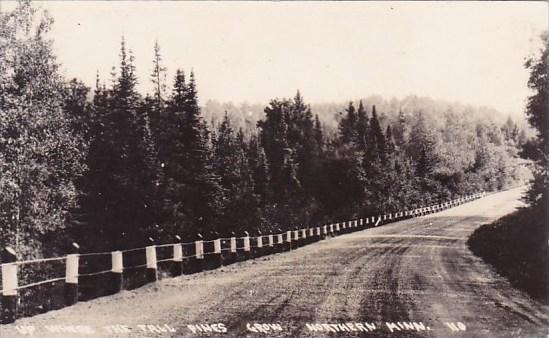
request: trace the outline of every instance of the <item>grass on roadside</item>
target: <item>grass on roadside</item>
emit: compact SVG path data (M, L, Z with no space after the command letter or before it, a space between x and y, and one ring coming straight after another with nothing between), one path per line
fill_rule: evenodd
M542 208L522 208L517 211L505 216L491 224L483 225L474 232L468 240L468 244L473 253L495 268L499 274L506 277L514 287L524 290L535 299L549 305L549 293L548 274L549 270L548 221L547 216Z

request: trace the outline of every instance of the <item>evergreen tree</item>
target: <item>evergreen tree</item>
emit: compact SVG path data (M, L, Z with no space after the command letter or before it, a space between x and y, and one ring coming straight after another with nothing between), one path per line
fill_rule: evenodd
M383 134L378 118L375 105L372 108L372 116L369 124L370 128L369 141L370 147L371 149L369 158L372 160L381 159L379 160L384 161L386 157L386 150L385 137Z
M339 129L340 141L344 144L348 144L352 143L356 145L357 137L357 125L358 117L356 111L352 102L349 102L349 104L345 111L345 112L339 123Z
M283 191L285 190L282 177L285 160L288 150L290 150L288 142L288 129L286 116L290 103L288 100L272 100L267 108L265 108L265 119L258 122L258 128L260 128L260 132L259 136L262 148L264 149L270 171L270 175L272 191L272 198L276 201L284 200L284 195Z
M318 114L315 114L314 130L313 131L314 138L320 154L322 152L324 145L324 137L322 129L322 125L319 118Z
M271 101L270 106L265 109L266 118L259 122L261 146L264 148L270 171L272 193L271 197L274 204L284 205L277 214L281 217L279 222L309 222L317 210L317 205L315 196L318 192L317 187L317 182L321 149L317 141L320 135L318 128L315 132L315 123L309 106L305 104L299 90L293 99L275 100ZM287 202L293 200L292 204ZM282 215L283 211L287 215Z
M174 184L165 188L168 192L165 205L172 210L168 213L172 223L184 224L180 230L192 235L199 232L203 233L216 230L219 226L219 217L223 208L224 194L219 182L219 178L215 173L211 164L212 156L209 141L209 132L202 119L198 102L194 75L191 71L190 80L186 84L183 72L177 71L174 83L172 95L167 103L167 113L171 119L175 119L171 133L166 139L171 140L173 149L172 159L167 161L165 167L172 168L166 170L166 180Z
M410 136L408 147L408 153L415 163L415 175L417 183L419 189L425 193L425 200L429 201L430 198L437 199L440 191L440 187L434 179L434 170L438 162L438 158L436 150L436 141L434 133L428 127L425 115L423 113L419 113L416 123L411 127Z
M246 153L246 145L244 141L242 131L235 133L227 113L218 128L216 136L213 140L214 150L213 163L214 161L214 169L220 178L220 184L226 192L227 199L223 213L223 221L236 226L232 229L240 232L254 228L260 223L260 213L258 196L254 192L253 174ZM224 233L229 236L230 232L228 228Z
M257 196L259 196L261 206L264 208L269 200L269 193L270 189L269 184L270 180L269 175L269 168L265 152L258 139L257 136L253 136L249 141L248 152L248 159L252 172L252 177L254 184L254 191Z
M357 124L356 128L357 138L357 143L362 151L366 151L368 142L369 124L367 113L361 99L357 112Z
M89 128L88 124L91 118L89 115L90 109L87 100L87 96L90 90L85 84L75 78L73 78L65 87L63 108L69 116L71 120L71 130L85 139L89 138L88 137Z
M419 113L416 123L411 127L410 138L408 149L409 154L416 162L417 173L419 177L426 177L432 175L432 170L436 162L435 143L435 139L433 133L428 128L426 121L425 114Z
M386 131L385 135L386 139L385 142L387 155L390 157L393 155L396 149L396 148L391 127L392 126L388 125Z
M120 53L120 63L119 74L109 92L96 87L93 109L95 118L94 137L88 158L88 163L92 169L86 180L84 191L88 192L84 204L89 211L95 226L99 226L112 243L104 243L113 247L130 246L143 243L145 237L157 235L151 230L156 220L155 210L159 177L159 165L150 129L148 112L136 88L137 81L132 53L127 51L124 39L122 39Z
M164 145L158 149L159 160L163 163L169 155L169 151L166 146L171 142L167 138L170 133L168 129L174 128L173 124L175 121L168 114L165 106L167 97L166 74L166 68L162 63L162 58L158 41L155 40L152 72L150 77L153 87L152 97L148 95L145 98L143 105L149 113L150 127L156 145Z
M399 110L398 118L397 121L392 129L395 143L398 147L402 148L405 143L406 143L408 135L408 128L409 128L405 113L401 110Z
M166 97L166 92L167 88L166 83L166 68L162 64L162 58L160 52L160 47L158 41L155 41L154 49L153 66L153 70L151 74L151 79L154 87L153 94L154 99L157 104L160 105L162 104Z

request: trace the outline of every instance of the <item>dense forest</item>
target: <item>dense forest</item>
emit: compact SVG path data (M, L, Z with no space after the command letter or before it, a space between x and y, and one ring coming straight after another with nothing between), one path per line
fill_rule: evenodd
M299 90L288 98L275 98L259 110L257 105L245 106L210 102L201 108L194 71L177 70L175 77L168 81L159 44L155 44L150 79L137 79L132 51L122 38L118 54L118 65L106 79L98 74L95 88L90 88L77 79L67 80L62 75L47 34L52 21L47 15L34 9L29 2L21 2L14 11L0 13L0 236L0 247L15 246L22 257L62 254L69 243L76 240L84 251L132 248L147 243L149 237L158 243L173 242L176 235L192 240L200 233L205 238L221 235L266 232L416 207L480 190L493 191L512 187L530 178L528 169L518 157L523 145L530 142L524 126L491 110L412 97L390 100L375 97L347 102L345 106L308 104ZM153 90L149 93L138 93L137 81L151 81Z

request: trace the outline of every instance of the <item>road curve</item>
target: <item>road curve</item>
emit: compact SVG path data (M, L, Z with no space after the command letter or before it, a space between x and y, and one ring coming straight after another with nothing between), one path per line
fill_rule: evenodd
M518 291L468 250L465 241L474 229L512 211L519 205L520 188L492 195L433 215L411 219L326 240L293 251L239 263L213 271L163 280L132 291L77 304L71 307L37 316L18 320L17 326L32 325L41 336L47 336L44 325L83 325L92 327L97 336L142 337L189 337L193 336L230 337L499 337L507 336L544 337L549 333L549 309ZM0 327L1 337L20 336L14 324ZM197 333L200 323L209 332ZM254 324L280 324L269 326L254 326Z

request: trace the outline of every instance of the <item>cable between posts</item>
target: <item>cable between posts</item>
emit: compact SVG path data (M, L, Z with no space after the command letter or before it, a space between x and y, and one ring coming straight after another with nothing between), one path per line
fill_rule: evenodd
M32 283L17 287L16 290L19 290L28 288L44 284L51 283L63 280L65 280L65 277L57 277L59 278L54 278L43 281Z
M55 257L53 258L46 258L29 260L13 262L12 264L14 264L18 266L23 265L37 263L53 261L64 260L67 258L65 257Z

